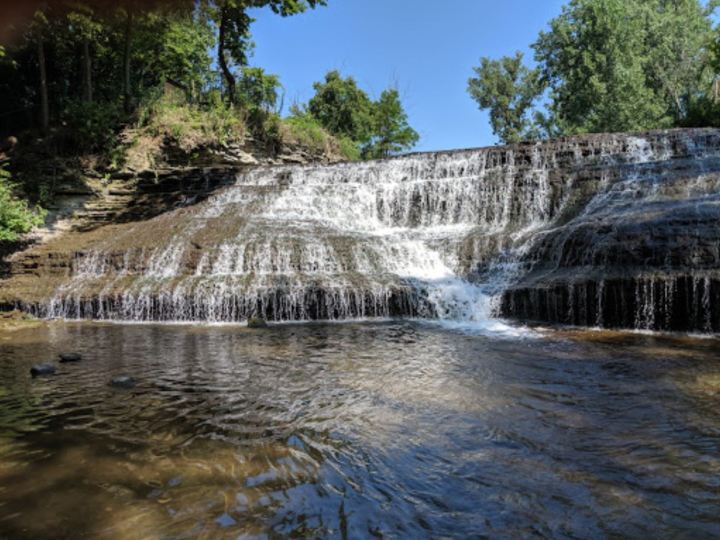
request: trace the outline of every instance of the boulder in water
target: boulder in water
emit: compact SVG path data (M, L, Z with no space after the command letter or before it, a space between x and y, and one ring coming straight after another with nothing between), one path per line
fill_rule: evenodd
M116 388L131 389L136 385L136 380L132 377L128 375L123 375L112 378L109 385Z
M78 353L61 353L58 355L61 363L78 362L82 360L82 356Z
M49 363L44 363L40 364L36 364L31 367L30 372L32 377L45 376L54 375L56 371L55 366Z
M248 328L257 329L264 328L268 327L267 321L263 318L259 317L252 317L248 319L247 324Z

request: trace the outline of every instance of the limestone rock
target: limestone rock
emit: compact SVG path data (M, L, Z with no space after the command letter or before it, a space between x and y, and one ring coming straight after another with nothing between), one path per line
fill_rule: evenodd
M56 374L56 370L55 366L49 363L43 363L31 366L30 372L32 377L48 376Z
M253 329L262 329L268 327L266 320L260 317L250 317L247 322L247 327Z
M125 389L130 389L136 387L136 380L132 377L128 375L121 375L115 377L111 379L109 385L116 388Z
M78 353L61 353L58 355L60 363L69 363L78 362L82 360L82 356Z

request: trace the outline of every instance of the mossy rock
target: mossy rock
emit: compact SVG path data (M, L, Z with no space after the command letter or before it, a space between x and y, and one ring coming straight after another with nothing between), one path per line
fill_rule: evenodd
M259 317L250 317L247 322L247 328L257 329L266 328L268 327L267 321L263 318Z

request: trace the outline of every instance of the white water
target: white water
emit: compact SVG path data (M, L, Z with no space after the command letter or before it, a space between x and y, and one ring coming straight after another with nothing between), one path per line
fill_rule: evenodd
M104 242L79 260L73 276L58 290L42 314L50 317L219 322L242 320L256 314L275 320L341 319L403 316L427 318L500 331L508 327L493 318L498 293L524 270L517 262L538 234L551 228L574 194L578 170L583 166L614 168L621 162L642 165L654 159L669 159L668 143L653 146L643 138L607 138L587 157L586 148L571 140L555 147L539 144L514 149L498 148L409 156L386 161L315 167L298 166L260 169L238 177L235 185L220 191L182 215L160 218L128 228L123 237L146 236L148 229L174 227L170 241L145 242L122 253L122 264L108 265L108 257L116 251L114 240ZM601 212L646 182L662 196L657 180L630 175L612 179L605 172L597 178L596 196L587 204L583 215Z

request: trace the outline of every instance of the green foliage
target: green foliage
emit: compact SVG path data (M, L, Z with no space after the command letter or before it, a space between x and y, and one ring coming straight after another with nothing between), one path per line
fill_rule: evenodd
M572 0L563 9L561 15L550 22L550 31L541 33L534 47L544 78L550 84L552 104L551 110L564 131L570 133L582 132L627 131L669 126L672 122L662 98L649 83L645 65L647 61L645 0Z
M468 91L481 109L488 109L493 132L504 142L516 142L529 136L533 128L532 107L543 91L538 70L527 68L523 63L523 54L519 51L512 57L504 57L496 61L483 56L479 67L474 68L477 77L469 78Z
M18 240L20 235L28 232L33 228L40 225L44 222L45 211L39 208L31 209L26 201L15 196L13 192L14 186L11 181L10 174L2 167L0 167L0 241L14 241Z
M151 12L146 17L138 30L135 42L135 58L140 67L140 80L157 82L166 81L182 89L190 99L196 100L204 88L213 81L212 60L208 50L215 45L215 36L212 28L206 19L189 13L179 13Z
M329 140L330 136L317 119L308 114L301 113L289 117L285 119L284 123L289 132L290 137L292 137L292 142L305 145L314 148L324 148Z
M292 144L299 144L316 152L328 154L337 153L347 160L356 160L360 158L360 152L357 143L346 137L337 137L331 134L322 126L318 120L308 113L295 109L293 115L283 120L283 141Z
M308 103L306 113L316 119L327 131L345 141L342 145L349 151L348 141L353 141L364 158L383 157L409 149L417 143L419 136L409 125L407 116L400 101L398 92L393 89L385 90L378 101L373 102L364 90L359 88L352 77L343 78L338 71L331 71L326 74L324 82L314 83L315 94Z
M366 93L358 87L356 81L351 77L343 78L338 71L334 70L327 73L324 82L318 82L314 83L315 94L308 103L307 110L314 117L331 133L347 137L360 143L368 142L373 130L373 106L372 102Z
M412 148L419 140L419 134L409 126L407 115L401 104L398 91L394 88L383 91L379 99L373 106L373 127L371 139L363 148L363 156L369 158L383 158Z
M335 137L338 144L338 149L341 156L350 161L355 161L361 159L362 155L360 150L356 142L346 137Z
M494 131L501 140L511 142L525 137L592 132L632 131L670 127L699 121L700 110L708 110L707 104L700 106L711 86L712 75L719 70L709 62L708 43L712 34L710 15L716 3L711 1L704 7L699 0L570 0L533 45L537 69L523 67L521 55L497 60L483 59L476 70L477 78L470 80L469 92L482 108L489 108ZM548 115L534 109L534 103L547 87Z
M69 9L66 15L69 33L78 41L87 40L95 40L103 31L103 25L96 18L93 8L89 5L78 2L68 2Z
M79 148L87 152L102 152L112 149L117 143L117 136L123 116L120 107L112 103L101 103L95 102L89 103L81 101L72 101L67 104L62 113L63 121L63 140L66 150L74 152Z
M326 4L326 0L203 0L200 4L209 17L214 21L218 29L218 39L217 60L226 84L229 101L233 102L237 99L235 75L233 73L233 65L245 66L248 62L249 52L252 48L253 44L251 40L250 25L254 20L248 15L247 10L251 8L269 7L274 12L282 16L289 16L301 13L310 8Z
M219 100L203 106L187 102L181 94L169 90L163 93L151 94L139 108L137 127L154 137L169 137L175 139L181 148L188 149L203 145L219 143L223 144L243 138L246 128L242 115L233 107Z
M268 112L275 110L278 102L278 91L281 86L278 75L268 74L261 67L250 67L244 66L241 71L242 75L238 82L238 96L241 104L248 109L259 109Z

